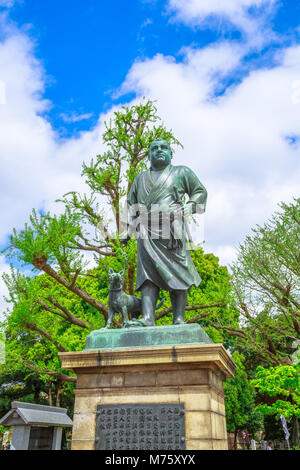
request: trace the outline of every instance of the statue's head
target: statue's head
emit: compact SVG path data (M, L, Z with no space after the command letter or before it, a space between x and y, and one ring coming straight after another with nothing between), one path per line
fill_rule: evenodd
M172 151L170 145L166 140L160 139L156 139L151 143L149 153L149 158L152 167L161 168L163 168L170 164L172 157Z

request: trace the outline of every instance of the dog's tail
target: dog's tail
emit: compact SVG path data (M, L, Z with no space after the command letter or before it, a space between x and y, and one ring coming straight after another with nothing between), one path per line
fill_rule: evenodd
M156 307L155 310L157 310L162 307L163 303L164 304L165 299L164 297Z

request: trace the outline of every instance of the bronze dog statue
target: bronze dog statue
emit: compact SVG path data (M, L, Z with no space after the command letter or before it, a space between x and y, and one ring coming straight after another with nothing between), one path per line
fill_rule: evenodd
M135 296L129 295L125 293L122 289L122 282L125 271L115 272L110 268L108 272L110 284L108 305L109 309L108 314L108 319L107 323L106 328L110 328L114 314L122 313L123 321L123 328L129 326L128 314L130 314L132 320L136 320L142 313L142 306L141 299ZM156 309L161 307L165 299L161 299L163 300L157 305Z

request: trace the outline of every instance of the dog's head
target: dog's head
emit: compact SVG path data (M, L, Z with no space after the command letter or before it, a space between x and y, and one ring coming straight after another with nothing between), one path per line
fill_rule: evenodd
M121 288L122 286L122 282L124 274L124 270L123 270L119 272L115 272L110 268L108 271L109 279L111 287L116 288Z

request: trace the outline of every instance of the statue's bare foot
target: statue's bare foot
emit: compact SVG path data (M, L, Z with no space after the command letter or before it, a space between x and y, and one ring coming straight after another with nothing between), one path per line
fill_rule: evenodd
M182 320L178 320L174 322L173 325L185 325L186 323Z

